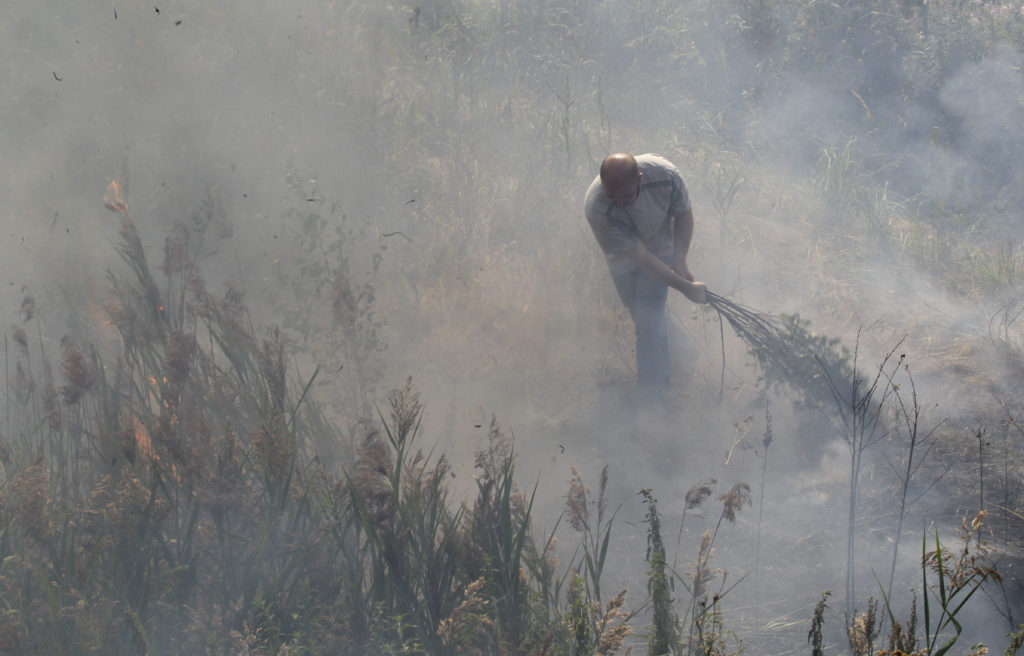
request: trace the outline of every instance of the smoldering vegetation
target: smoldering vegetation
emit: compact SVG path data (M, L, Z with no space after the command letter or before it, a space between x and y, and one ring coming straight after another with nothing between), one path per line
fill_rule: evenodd
M734 0L715 2L560 0L136 4L14 2L0 21L3 306L7 313L0 449L0 653L511 654L959 653L1014 652L1021 644L1022 373L1021 126L1024 17L1019 6L989 2ZM582 215L582 196L605 153L658 151L681 168L698 218L690 268L718 295L712 307L671 299L675 384L666 407L633 396L632 332Z

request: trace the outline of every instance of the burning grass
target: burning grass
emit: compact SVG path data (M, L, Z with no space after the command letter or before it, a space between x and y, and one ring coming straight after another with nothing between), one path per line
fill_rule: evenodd
M477 454L476 499L462 504L450 498L451 465L417 443L423 409L411 381L388 397L389 414L341 427L324 416L310 394L316 375L299 377L276 330L258 338L238 294L217 298L207 292L191 262L161 267L161 282L150 269L125 203L115 198L106 204L123 218L120 252L129 274L112 275L111 317L122 345L115 363L66 339L59 359L65 383L58 391L43 351L20 327L12 331L18 377L8 395L22 408L8 418L16 444L0 499L0 595L9 610L0 617L0 651L7 653L388 653L562 654L569 639L550 540L538 547L531 533L532 497L515 484L513 444L492 421L487 446ZM593 615L595 647L603 654L617 653L626 634L623 592ZM169 302L162 289L190 290Z

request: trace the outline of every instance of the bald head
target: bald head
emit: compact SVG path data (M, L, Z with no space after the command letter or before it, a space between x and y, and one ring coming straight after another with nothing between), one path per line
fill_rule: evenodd
M604 159L600 168L600 177L603 184L607 185L622 181L627 181L639 176L639 169L635 159L630 153L615 153L608 156Z
M639 188L641 174L637 162L631 154L625 153L614 153L604 159L600 168L600 179L606 195L613 204L621 206L630 202L636 198Z

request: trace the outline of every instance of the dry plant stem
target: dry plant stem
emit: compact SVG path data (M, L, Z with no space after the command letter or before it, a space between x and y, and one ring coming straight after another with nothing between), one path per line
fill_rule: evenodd
M720 329L721 359L722 362L720 376L720 385L718 402L721 403L724 398L724 380L726 368L726 357L724 339L724 323L720 321L719 323Z
M1003 480L1003 508L1004 542L1009 542L1009 514L1006 509L1010 508L1010 491L1009 466L1010 454L1009 431L1009 426L1003 423L1003 452L1004 466L1003 471L1004 475Z
M769 407L766 406L765 418L766 425L762 444L763 448L759 507L756 541L755 546L755 599L758 610L760 627L760 612L762 607L760 593L759 579L760 545L763 521L763 515L765 500L766 478L768 451L773 439L772 420Z
M978 444L979 486L979 511L985 511L984 486L984 448L986 444L985 439L985 429L978 428L975 433ZM978 545L980 548L981 542L980 530L977 536Z
M835 380L826 365L819 358L819 363L824 374L835 404L837 423L850 454L847 535L846 602L846 616L853 616L855 603L855 554L856 518L859 496L859 478L866 451L882 439L881 412L893 387L888 383L894 373L886 374L886 367L902 343L902 339L885 355L874 377L868 382L857 366L860 338L859 332L853 355L853 372L849 387L842 381Z
M684 505L678 533L676 547L672 565L672 572L678 577L677 565L686 514L688 510L698 507L713 493L713 486L717 484L717 480L712 478L702 480L690 488L684 498Z
M899 549L907 510L912 501L908 499L909 486L914 475L928 456L930 449L915 460L919 447L923 446L939 427L940 423L923 435L920 434L920 421L921 409L916 391L916 385L907 365L904 361L902 367L906 375L911 392L908 406L898 384L894 383L892 378L888 380L896 405L896 421L903 424L907 434L907 447L906 466L900 474L900 503L897 516L897 527L894 539L893 552L887 588L887 596L891 597Z
M10 402L11 398L10 385L9 358L8 341L8 336L5 331L4 338L5 372L5 438L11 435L10 429L11 425L11 409Z

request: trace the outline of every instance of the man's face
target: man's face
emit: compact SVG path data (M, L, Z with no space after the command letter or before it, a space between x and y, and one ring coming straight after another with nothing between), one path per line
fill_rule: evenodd
M642 174L639 174L635 177L627 175L617 179L608 181L604 186L604 190L607 198L614 205L618 207L622 207L631 203L636 199L639 191Z

